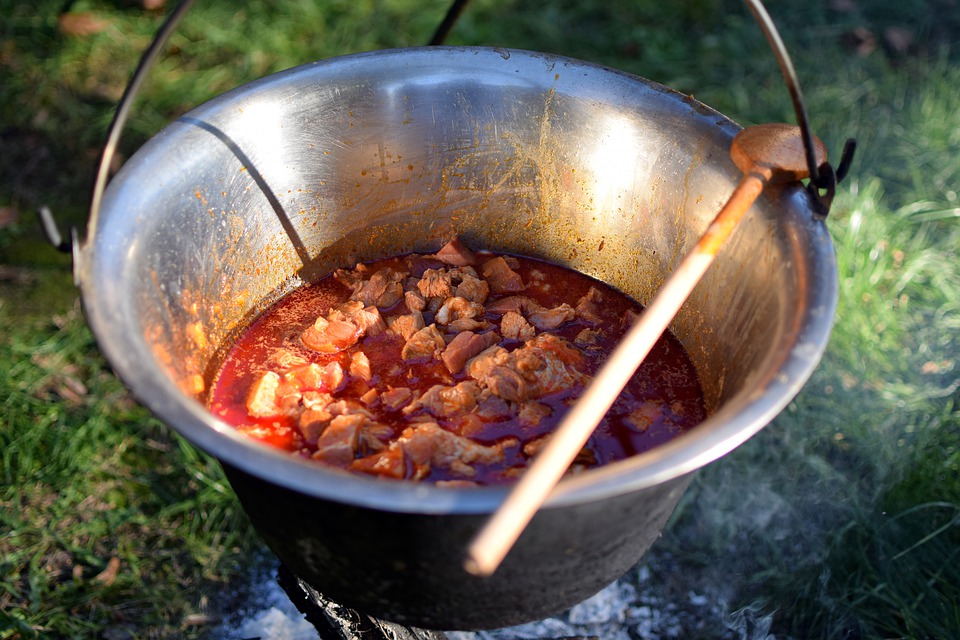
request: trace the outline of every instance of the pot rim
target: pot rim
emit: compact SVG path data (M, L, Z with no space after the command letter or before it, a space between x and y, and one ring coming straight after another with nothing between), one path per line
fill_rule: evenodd
M277 485L309 496L390 512L439 515L492 513L504 499L511 485L472 488L438 487L431 484L373 478L319 465L256 442L215 416L200 402L184 394L160 368L143 367L141 363L154 357L146 345L127 336L117 340L115 310L121 302L94 281L94 233L101 231L93 228L75 256L76 278L89 325L108 361L139 401L191 443L217 458L220 462ZM595 501L645 488L688 474L733 450L764 427L794 398L815 368L824 351L833 323L838 296L835 254L823 218L814 214L806 192L799 187L786 187L760 198L772 197L810 215L796 216L799 233L810 240L807 284L796 325L805 328L772 376L746 398L743 390L698 426L651 451L561 480L543 507L556 508ZM625 77L680 100L693 109L724 122L725 132L739 129L726 116L670 88L632 74L572 58L520 50L486 47L418 47L358 53L301 65L238 87L202 105L204 109L245 91L256 90L284 80L290 74L308 73L319 65L354 65L392 56L438 52L448 55L476 56L479 64L483 55L531 57ZM135 154L129 164L139 162Z

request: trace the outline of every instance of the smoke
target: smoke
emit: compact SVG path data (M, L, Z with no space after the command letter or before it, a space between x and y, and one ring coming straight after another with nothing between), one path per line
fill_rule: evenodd
M693 637L701 637L719 640L737 640L736 633L724 624L725 605L710 593L691 590L676 593L664 588L664 580L669 578L671 560L652 553L648 560L591 598L575 606L562 615L531 623L499 630L478 632L448 632L448 640L542 640L546 638L598 638L604 640L670 640Z
M776 640L775 636L770 633L774 619L773 614L761 614L762 608L758 603L744 607L725 616L724 622L729 630L734 631L738 640Z

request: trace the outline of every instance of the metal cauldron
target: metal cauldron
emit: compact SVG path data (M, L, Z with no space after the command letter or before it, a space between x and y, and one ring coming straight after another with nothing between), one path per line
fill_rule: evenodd
M492 579L470 576L462 568L464 546L505 495L506 488L453 489L355 476L299 460L245 438L204 408L204 391L230 338L273 300L300 284L359 261L405 252L434 250L456 233L472 246L548 259L604 280L642 302L649 300L731 192L740 175L728 157L737 124L693 99L644 79L571 59L514 50L445 47L380 51L308 64L240 87L180 117L137 152L112 181L76 258L76 273L89 322L107 359L138 399L191 442L221 460L235 490L264 540L293 571L335 601L386 619L440 629L499 627L544 617L588 597L631 567L656 538L696 469L730 451L768 423L798 392L824 351L835 312L837 275L832 243L804 188L771 188L761 197L671 327L686 346L703 380L710 418L692 432L648 453L563 481Z

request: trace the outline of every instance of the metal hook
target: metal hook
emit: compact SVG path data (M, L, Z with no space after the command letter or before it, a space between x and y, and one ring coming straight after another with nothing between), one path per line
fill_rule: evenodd
M50 244L59 251L65 253L70 253L72 248L70 241L64 240L54 217L49 207L43 204L36 212L39 218L45 234Z

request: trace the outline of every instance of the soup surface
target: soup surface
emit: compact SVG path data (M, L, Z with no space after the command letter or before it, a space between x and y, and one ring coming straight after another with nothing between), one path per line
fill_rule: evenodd
M318 462L376 476L459 485L504 483L521 473L598 370L641 309L634 301L604 284L572 270L529 258L470 251L455 239L432 255L404 255L340 270L283 298L250 326L228 353L211 391L210 409L251 437ZM705 407L695 370L678 341L666 333L640 367L572 465L570 473L634 455L666 441L705 419Z

